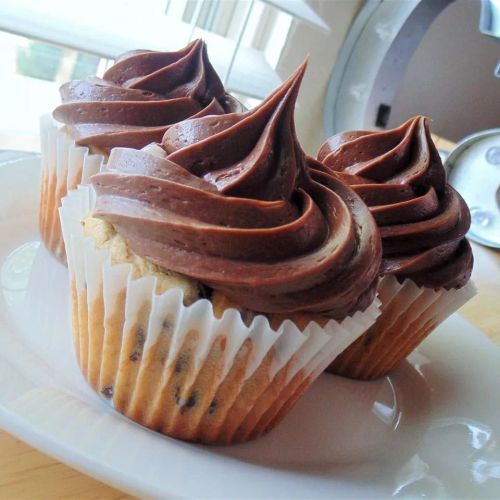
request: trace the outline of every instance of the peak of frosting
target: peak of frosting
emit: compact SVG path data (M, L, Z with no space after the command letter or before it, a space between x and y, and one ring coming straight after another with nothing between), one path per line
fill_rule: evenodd
M115 65L106 71L103 78L125 88L147 90L170 98L183 97L190 97L201 103L208 104L213 98L223 101L225 94L223 84L209 61L206 44L199 38L178 52L133 51L120 58Z
M256 312L284 314L299 312L319 314L341 319L367 307L374 297L381 256L380 236L374 220L365 204L349 187L327 172L319 163L305 155L298 144L293 119L294 107L305 64L256 109L247 112L188 120L169 129L164 138L165 158L158 154L158 147L140 151L124 148L114 148L104 171L91 179L97 194L95 215L111 222L135 253L165 268L197 279L242 307Z
M70 133L77 143L107 149L118 146L142 147L152 142L158 142L170 125L190 117L231 112L240 108L236 100L225 93L222 83L209 61L205 42L197 39L182 50L174 52L135 51L123 54L101 79L95 77L68 82L60 88L62 104L55 109L54 117L66 125Z
M335 170L344 172L362 177L370 181L389 184L405 184L423 187L432 186L440 193L444 188L445 182L445 171L437 151L431 137L428 117L417 116L410 119L398 128L380 132L356 131L346 132L333 136L322 146L318 154L318 159L328 165L334 163Z
M164 135L162 144L170 159L196 175L201 176L216 186L219 191L232 196L249 197L266 200L289 199L296 186L299 175L305 171L305 156L296 138L294 120L294 109L299 89L306 67L304 62L288 80L258 106L247 112L230 114L223 116L210 116L184 121L170 128Z
M344 181L350 184L369 206L380 228L383 247L382 274L394 274L400 278L412 278L418 285L450 288L463 286L469 278L472 268L472 253L465 236L470 224L470 214L464 200L446 181L445 170L431 136L428 117L416 116L397 128L381 132L357 131L342 132L325 141L318 154L318 159L331 170L337 172Z

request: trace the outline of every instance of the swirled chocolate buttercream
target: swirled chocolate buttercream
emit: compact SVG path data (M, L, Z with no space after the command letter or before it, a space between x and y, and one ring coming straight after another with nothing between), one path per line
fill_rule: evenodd
M306 156L297 140L294 123L294 107L305 68L304 64L279 88L256 108L246 112L189 119L169 128L163 138L164 158L143 151L121 148L114 148L105 171L91 178L97 193L96 216L111 222L135 253L165 268L192 277L224 295L243 308L262 313L315 313L339 319L366 308L374 298L381 255L380 238L376 224L367 207L353 190L329 173L315 160Z
M230 112L242 109L241 105L225 91L222 83L209 61L205 43L199 39L177 52L133 51L121 55L112 67L106 71L102 79L94 77L83 80L70 81L60 88L62 104L54 110L53 117L66 125L70 134L78 144L95 147L105 151L118 146L140 148L152 142L160 141L168 127L187 118Z
M461 287L469 280L473 263L472 251L465 235L470 225L470 216L468 208L463 199L446 181L445 170L431 137L428 118L417 115L398 128L382 132L352 131L332 136L321 148L317 158L332 171L339 172L342 179L350 184L368 205L380 228L383 248L381 275L394 274L400 279L410 278L420 286L454 288Z

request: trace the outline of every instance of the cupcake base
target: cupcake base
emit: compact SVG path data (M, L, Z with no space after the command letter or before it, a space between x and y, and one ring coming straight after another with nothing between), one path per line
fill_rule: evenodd
M378 313L377 304L373 304L363 313L359 312L339 323L331 319L323 328L311 321L301 332L291 320L285 321L274 331L266 317L257 314L248 326L243 322L240 312L233 308L226 309L219 319L214 313L212 303L204 298L186 306L184 291L178 287L166 290L158 290L159 278L150 270L137 274L138 266L112 258L109 246L96 244L95 238L85 236L80 222L93 206L91 189L85 186L71 192L63 201L61 217L68 257L75 350L82 372L92 387L122 413L142 425L179 439L212 444L229 444L253 439L271 430L288 412L303 393L336 356L373 324Z
M61 262L66 263L66 256L58 211L61 205L62 198L67 194L68 190L76 188L78 184L85 183L91 176L99 171L102 164L105 160L105 156L98 154L90 154L88 148L78 146L50 115L46 115L41 118L40 125L41 151L41 189L39 211L39 228L42 241L49 251Z
M407 279L401 284L394 276L387 276L381 280L378 290L378 295L381 302L381 314L369 329L330 364L327 371L338 375L361 380L371 380L379 378L387 374L399 365L438 325L475 295L476 291L474 284L470 282L461 289L432 289L418 286L412 281Z

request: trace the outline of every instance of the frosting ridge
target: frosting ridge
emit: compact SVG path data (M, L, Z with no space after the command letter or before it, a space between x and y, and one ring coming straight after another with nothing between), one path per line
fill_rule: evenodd
M465 237L470 225L470 213L463 199L446 181L445 170L431 137L428 118L418 115L395 129L381 132L353 131L338 134L325 141L318 154L318 159L332 171L337 172L341 179L351 185L367 204L379 226L382 239L383 253L381 274L395 274L399 279L410 278L420 286L454 288L462 286L470 279L473 261L471 248Z
M223 85L209 61L205 43L200 40L196 40L177 52L132 51L120 56L114 65L106 71L102 79L95 77L67 82L60 89L62 104L54 110L53 117L66 125L70 134L78 144L97 147L106 150L119 146L140 148L152 142L159 142L170 125L189 117L230 112L240 107L236 100L225 93Z
M306 156L296 138L293 116L295 103L305 68L305 63L280 87L260 105L247 112L190 119L170 127L162 139L165 157L125 148L114 148L105 171L91 178L97 193L96 216L111 222L135 253L163 267L192 277L224 295L242 307L261 313L316 313L339 319L365 308L373 301L381 255L380 239L376 225L366 206L349 187L327 172L319 162Z

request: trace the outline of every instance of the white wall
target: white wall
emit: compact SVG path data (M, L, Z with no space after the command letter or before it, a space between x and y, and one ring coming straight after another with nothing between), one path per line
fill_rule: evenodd
M389 121L389 127L396 126L414 114L425 114L433 119L432 132L456 142L470 133L489 128L500 127L500 79L494 76L493 71L500 58L500 42L481 34L478 29L480 6L480 0L456 0L441 13L431 26L414 54L395 99Z
M323 128L323 109L326 90L337 55L354 18L362 4L364 0L309 0L309 3L316 11L332 28L329 33L294 20L289 36L288 42L283 52L277 68L279 75L284 79L289 76L298 65L309 55L309 65L300 91L296 113L297 132L301 143L306 152L315 156L319 147L326 139Z

